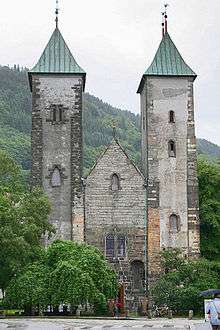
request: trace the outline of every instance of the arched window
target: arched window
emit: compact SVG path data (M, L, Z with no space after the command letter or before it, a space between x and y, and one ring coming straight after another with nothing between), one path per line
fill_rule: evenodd
M118 257L124 257L126 253L125 249L126 247L125 241L125 237L123 236L119 236L118 239L118 252L117 250L118 254Z
M173 110L169 111L169 121L170 123L174 123L175 121L175 114Z
M168 144L168 149L169 157L176 157L176 151L175 142L171 140L170 140Z
M169 226L170 232L177 233L179 230L180 225L179 223L179 219L177 215L176 214L172 214L169 219Z
M56 104L51 106L52 110L51 109L52 113L52 122L54 123L58 123L63 121L64 119L64 109L62 105L56 105Z
M57 168L59 167L55 167L52 174L51 179L51 183L52 187L57 187L61 186L61 174L59 169Z
M115 172L112 176L111 181L111 190L114 191L118 191L120 188L120 181L118 176Z
M114 246L115 244L114 235L107 235L105 239L105 251L106 257L108 257L113 258L114 256Z

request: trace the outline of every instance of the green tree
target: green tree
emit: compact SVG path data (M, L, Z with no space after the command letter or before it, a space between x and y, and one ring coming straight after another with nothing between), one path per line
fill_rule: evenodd
M54 306L61 304L59 303L75 305L84 304L87 302L92 303L95 301L96 297L99 293L92 279L87 272L85 273L78 267L72 264L74 262L65 261L61 261L57 266L54 271L52 271L50 278L51 278L50 289L52 294L51 297L51 301Z
M36 259L42 253L41 238L47 231L49 235L53 231L53 227L48 222L48 217L50 210L50 206L47 198L39 188L29 192L24 183L20 167L4 152L0 151L0 230L0 287L4 293L11 279L15 276L22 270L24 266Z
M220 188L220 166L217 164L211 164L205 161L201 160L198 163L199 194L200 211L201 231L201 252L203 256L211 260L220 260Z
M47 293L48 285L48 278L49 272L43 263L36 262L31 265L27 266L19 276L12 279L6 291L6 295L5 304L10 307L20 308L24 309L26 314L32 314L32 309L37 307L40 312L45 306L49 305L50 301Z
M104 311L106 308L107 299L115 297L117 292L117 278L116 274L111 268L98 250L91 246L70 241L54 241L42 255L41 262L34 263L25 268L15 277L11 280L6 292L5 303L10 306L21 308L25 308L25 310L30 312L32 308L40 310L48 305L53 305L54 308L62 304L69 304L73 307L77 305L89 303L93 305L95 310Z
M76 242L68 241L54 241L49 247L47 251L47 264L53 271L58 267L65 267L62 269L66 270L67 265L62 263L64 260L68 262L69 265L73 265L76 272L76 268L83 274L88 274L88 275L98 291L103 294L108 299L116 296L117 290L117 278L115 273L98 249L92 246L85 244L80 244ZM74 270L70 267L71 271Z
M157 281L152 290L155 303L159 306L166 305L171 309L177 313L182 312L186 312L192 308L196 313L202 311L203 305L203 298L199 298L199 293L210 288L216 288L220 286L219 269L220 265L214 263L204 259L196 260L187 260L183 258L178 250L173 251L169 250L162 253L161 257L162 259L162 264L164 272L160 279Z

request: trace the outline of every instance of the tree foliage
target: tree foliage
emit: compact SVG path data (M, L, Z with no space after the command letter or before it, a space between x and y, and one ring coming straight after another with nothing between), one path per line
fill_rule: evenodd
M49 305L50 301L48 298L47 290L48 286L48 275L49 271L48 270L43 263L36 262L30 265L29 265L16 277L11 280L9 285L6 291L7 292L5 302L7 306L25 309L25 311L31 313L32 306L44 306Z
M202 311L203 307L203 300L205 299L199 297L199 293L210 288L218 288L220 284L220 279L219 275L220 265L204 259L196 260L187 260L181 257L179 250L170 251L162 252L162 264L164 272L160 279L156 283L152 291L155 303L159 306L166 305L175 312L186 312L192 308L196 313Z
M220 260L220 166L217 164L212 164L202 160L200 160L198 164L199 193L200 214L201 228L201 252L203 256L209 259L214 260Z
M4 152L0 151L0 230L0 288L4 291L11 279L19 273L25 265L37 258L41 252L41 238L44 233L53 231L52 227L48 222L48 217L50 210L50 206L47 198L40 189L35 189L30 193L24 183L21 170L19 166Z
M46 250L41 262L35 263L27 268L17 277L12 280L6 292L6 303L14 307L24 308L36 306L40 305L42 308L49 305L57 306L61 304L65 304L76 305L89 303L95 305L106 305L106 300L115 297L117 292L117 278L115 273L110 267L100 252L94 247L70 241L55 241Z

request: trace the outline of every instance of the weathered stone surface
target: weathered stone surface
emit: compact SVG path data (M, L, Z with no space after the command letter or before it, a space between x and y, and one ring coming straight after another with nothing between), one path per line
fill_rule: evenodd
M74 75L38 74L33 74L32 79L33 83L33 87L32 146L32 186L42 186L48 196L52 206L52 211L50 217L50 222L56 227L56 233L53 239L72 239L73 237L78 240L83 240L82 227L79 223L83 223L82 219L84 216L82 204L81 178L82 174L82 77ZM59 169L61 176L61 185L54 187L51 183L52 173L55 166ZM56 122L53 121L53 111L57 104L63 112L63 119Z
M108 260L117 271L121 280L126 284L128 298L135 296L135 298L142 294L143 296L144 283L141 284L141 289L135 291L133 285L132 262L136 260L141 261L144 269L145 259L145 242L146 236L145 211L146 191L144 187L144 179L142 175L128 158L118 143L114 140L99 160L87 178L85 195L86 207L86 242L95 246L101 250L105 256L105 237L109 234L113 234L116 238L119 236L125 236L126 242L126 253L125 257L118 257L116 252L115 258ZM111 177L115 172L120 179L120 189L117 191L111 191Z
M181 248L184 254L195 255L199 253L199 231L198 208L198 188L196 166L196 141L194 129L193 84L190 78L178 77L147 77L145 83L141 96L142 141L142 158L145 175L148 177L148 269L149 283L153 281L159 275L160 269L156 255L162 248ZM179 220L178 231L170 231L170 216L175 213ZM175 141L176 157L169 157L168 144L170 140ZM169 112L174 111L175 122L169 122Z

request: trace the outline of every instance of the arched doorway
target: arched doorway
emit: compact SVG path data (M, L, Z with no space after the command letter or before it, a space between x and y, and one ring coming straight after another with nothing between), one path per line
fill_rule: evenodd
M132 286L133 290L138 291L140 291L139 292L144 290L145 276L144 268L144 264L142 261L138 260L135 260L131 262L131 268L132 282Z

